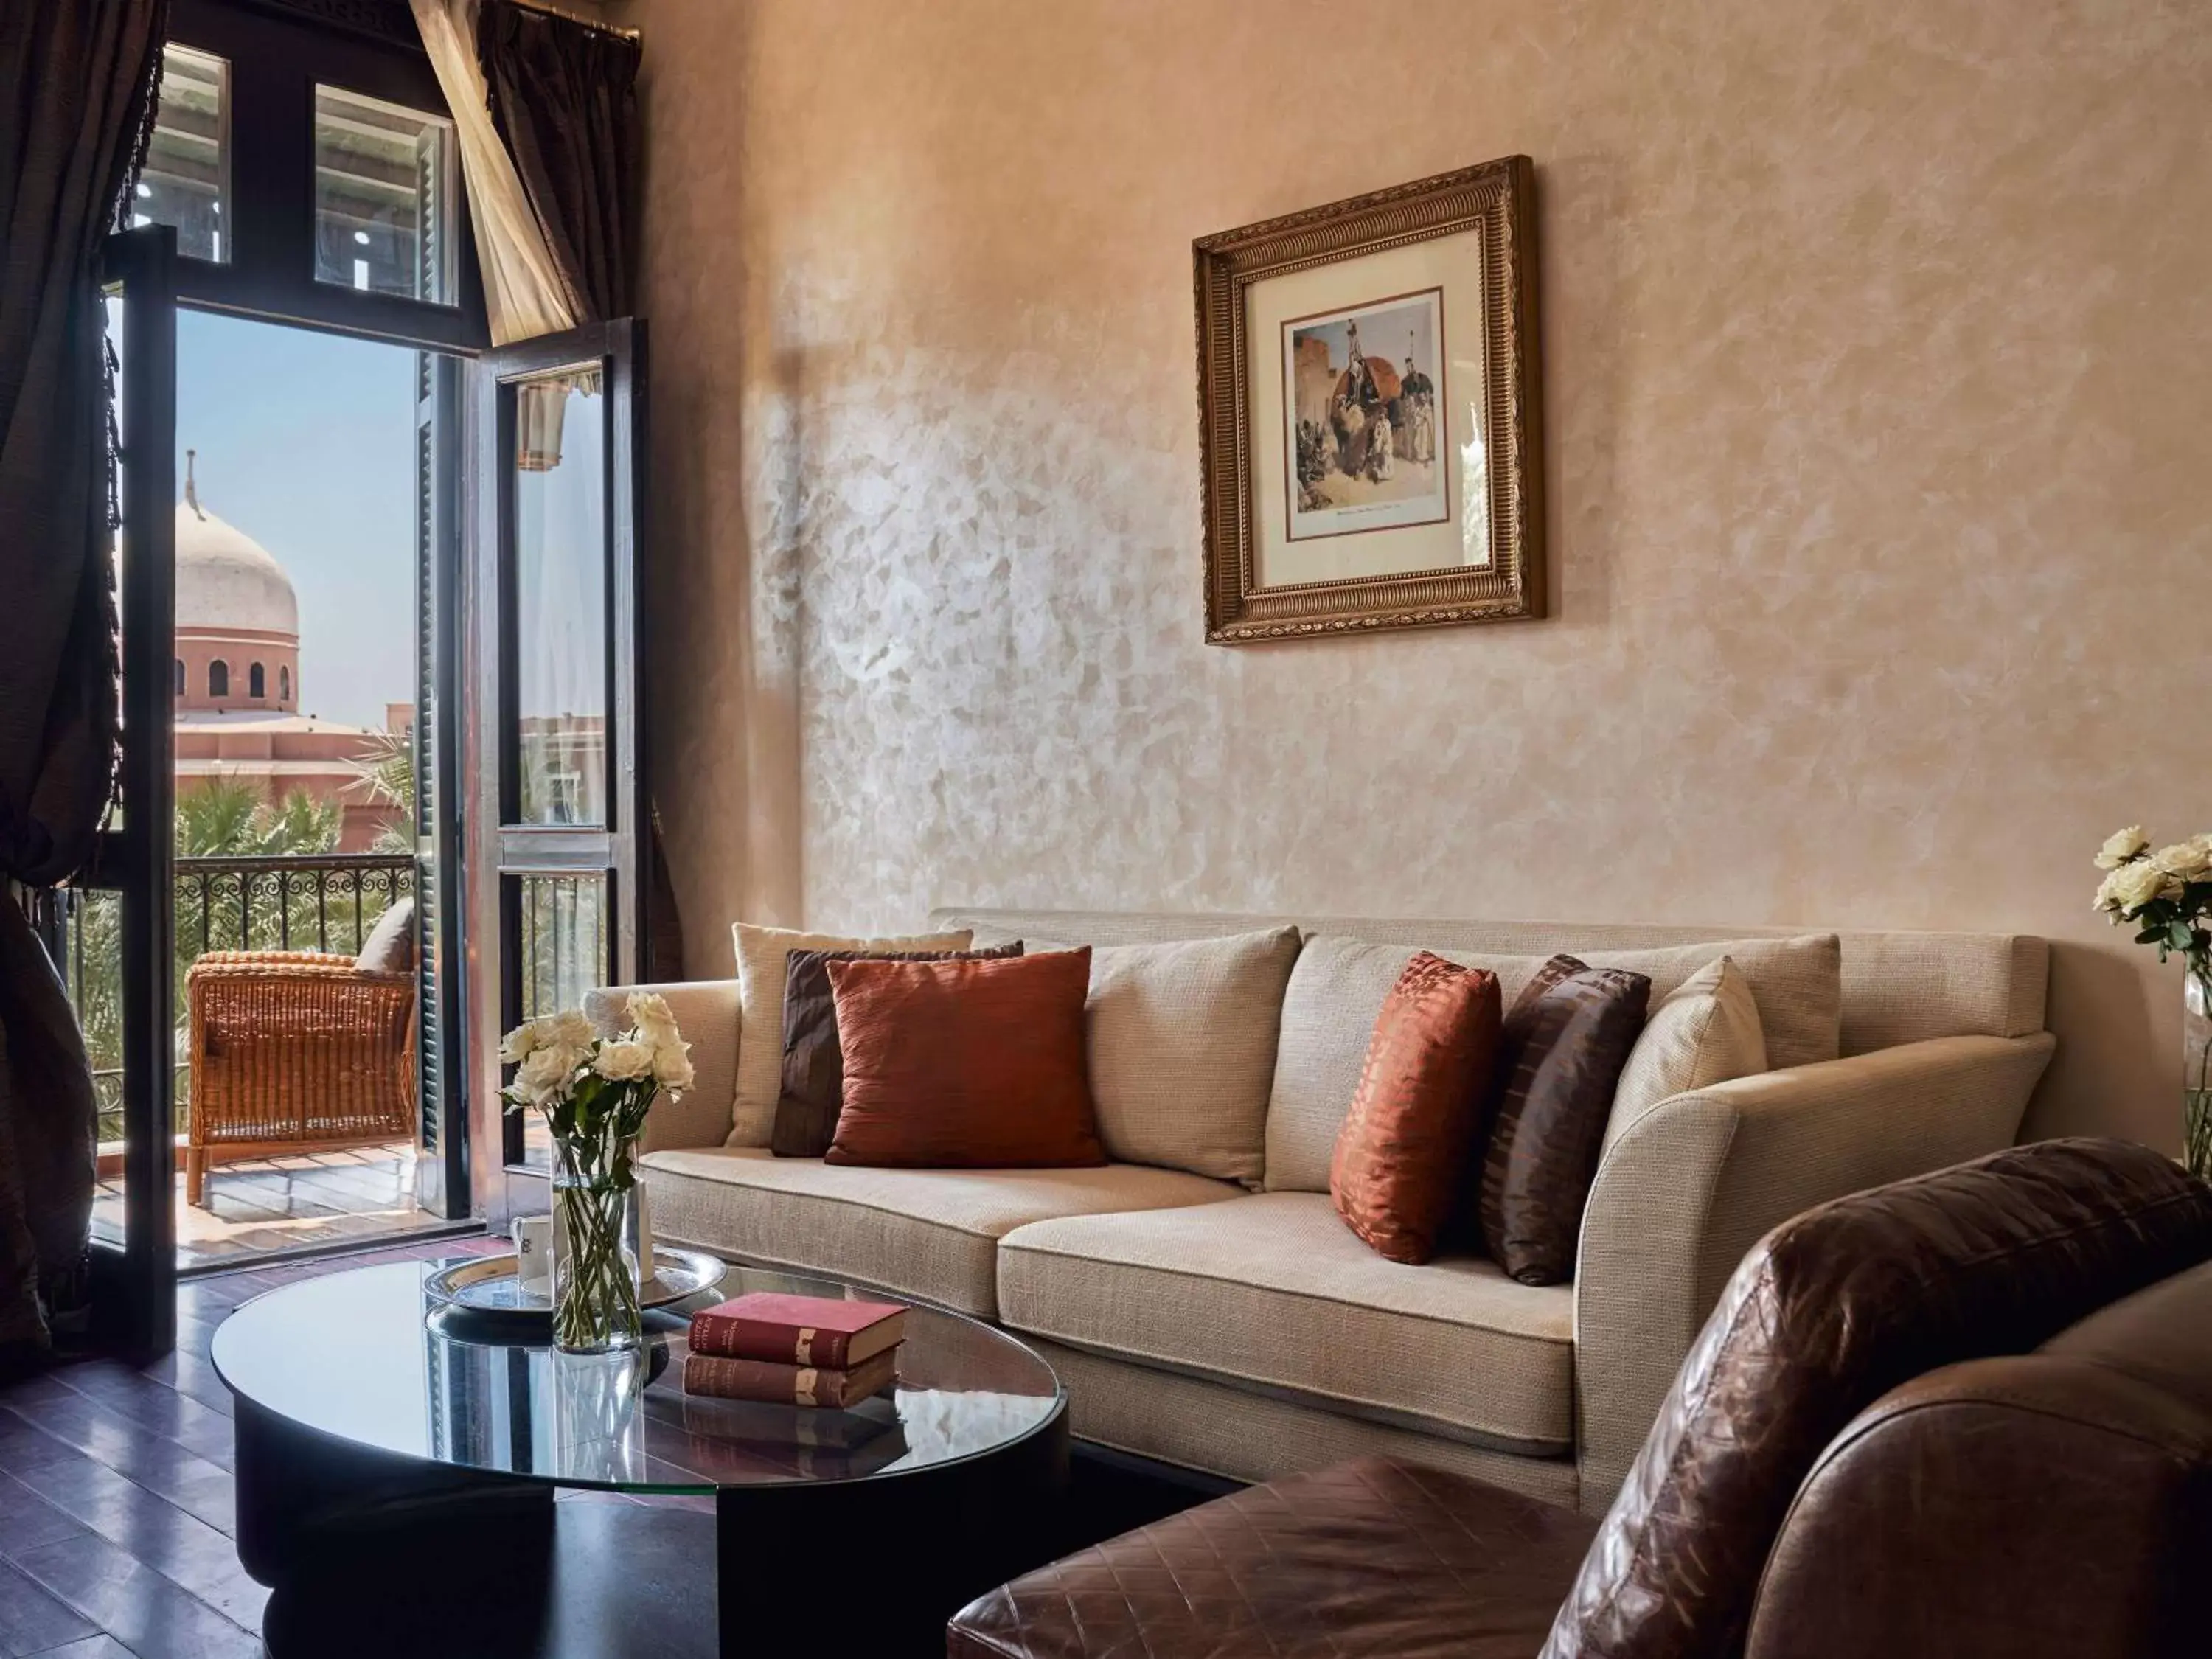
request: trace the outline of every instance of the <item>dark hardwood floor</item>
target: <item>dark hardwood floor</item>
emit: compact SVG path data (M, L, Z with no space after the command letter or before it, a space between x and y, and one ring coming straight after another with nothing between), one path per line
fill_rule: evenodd
M260 1654L259 1622L267 1592L242 1571L233 1545L231 1404L208 1358L213 1331L230 1308L280 1284L366 1263L501 1248L492 1240L452 1240L201 1279L180 1286L178 1351L143 1369L100 1358L75 1361L0 1389L0 1659L249 1659Z
M265 1590L244 1573L234 1551L231 1402L208 1357L216 1328L230 1309L280 1285L369 1263L503 1249L505 1242L477 1237L434 1241L196 1279L179 1287L178 1350L143 1368L107 1359L78 1359L16 1383L0 1383L0 1659L258 1659ZM1161 1517L1229 1488L1231 1484L1094 1449L1078 1448L1063 1537L1041 1540L1040 1559ZM562 1501L712 1510L710 1498L563 1492Z

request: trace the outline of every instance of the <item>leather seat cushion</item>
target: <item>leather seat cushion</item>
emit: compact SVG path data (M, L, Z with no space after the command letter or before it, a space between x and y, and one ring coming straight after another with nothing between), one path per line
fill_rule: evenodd
M1534 1659L1596 1526L1581 1514L1456 1474L1371 1457L1247 1489L1077 1553L992 1592L957 1615L948 1630L948 1659L1335 1659L1387 1654L1393 1659Z
M1063 1218L1018 1229L1000 1241L999 1316L1010 1328L1126 1359L1220 1379L1483 1446L1528 1455L1558 1455L1573 1445L1573 1287L1522 1285L1484 1259L1448 1256L1416 1267L1382 1258L1345 1226L1325 1194L1267 1193L1199 1207Z
M994 1255L1001 1236L1041 1218L1168 1206L1203 1206L1241 1195L1236 1185L1173 1170L1121 1164L1092 1168L1013 1170L920 1170L831 1166L818 1159L777 1158L763 1148L716 1147L663 1150L639 1161L657 1236L746 1261L843 1279L989 1318L997 1316Z

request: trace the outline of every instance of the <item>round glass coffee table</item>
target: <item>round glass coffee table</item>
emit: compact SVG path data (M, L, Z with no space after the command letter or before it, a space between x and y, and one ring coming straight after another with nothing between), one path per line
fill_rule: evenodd
M274 1291L236 1310L215 1334L212 1361L235 1399L237 1543L245 1568L273 1591L263 1628L270 1655L533 1656L720 1655L830 1647L866 1654L942 1651L944 1620L968 1600L1054 1554L1068 1443L1065 1399L1050 1367L1015 1338L971 1318L918 1306L908 1313L896 1388L845 1412L686 1396L679 1386L691 1310L753 1290L842 1297L844 1285L738 1267L715 1289L647 1318L649 1346L635 1354L588 1358L551 1352L545 1331L441 1304L423 1286L440 1262L405 1262L341 1272Z

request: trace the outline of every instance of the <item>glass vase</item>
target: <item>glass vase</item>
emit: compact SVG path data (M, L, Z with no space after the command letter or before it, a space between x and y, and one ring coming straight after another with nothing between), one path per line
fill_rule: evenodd
M634 1144L599 1148L556 1142L552 1190L554 1233L552 1302L554 1346L568 1353L600 1354L638 1348L643 1340L636 1263L631 1247L638 1229L634 1215L637 1193L629 1173L634 1161Z
M2184 1005L2184 1163L2193 1175L2212 1181L2212 958L2192 957L2188 963Z

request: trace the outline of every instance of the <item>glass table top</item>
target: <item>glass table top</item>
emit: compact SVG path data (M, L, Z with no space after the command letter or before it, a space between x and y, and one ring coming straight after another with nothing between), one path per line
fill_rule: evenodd
M921 1307L908 1311L896 1388L845 1411L689 1396L680 1388L690 1311L755 1290L837 1297L857 1293L833 1283L734 1266L717 1288L647 1317L647 1347L628 1355L581 1356L553 1352L545 1337L433 1301L422 1281L446 1261L393 1263L336 1273L277 1289L236 1310L216 1331L211 1352L218 1374L236 1395L290 1423L400 1456L578 1486L641 1492L706 1493L725 1487L860 1480L945 1464L1002 1449L1047 1425L1061 1407L1061 1390L1049 1366L1016 1340L975 1320Z

